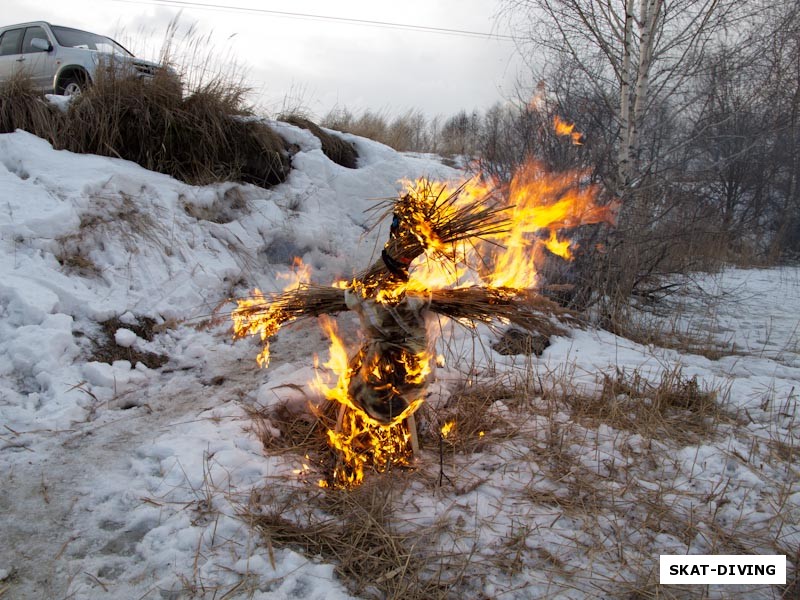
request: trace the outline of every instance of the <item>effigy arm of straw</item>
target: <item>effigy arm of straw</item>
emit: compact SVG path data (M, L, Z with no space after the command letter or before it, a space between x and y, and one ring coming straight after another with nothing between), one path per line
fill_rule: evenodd
M264 349L257 359L262 366L267 366L269 359L269 349L268 338L276 334L284 324L305 318L331 314L348 310L345 300L345 290L337 287L308 284L301 284L296 288L272 295L266 296L256 289L252 297L237 300L238 307L232 313L234 324L234 335L238 338L250 335L259 335L264 342Z
M564 334L565 330L558 324L580 325L580 320L552 301L532 291L503 288L472 287L430 291L430 311L451 318L459 322L465 321L490 323L494 321L509 322L528 330L538 332L545 335Z

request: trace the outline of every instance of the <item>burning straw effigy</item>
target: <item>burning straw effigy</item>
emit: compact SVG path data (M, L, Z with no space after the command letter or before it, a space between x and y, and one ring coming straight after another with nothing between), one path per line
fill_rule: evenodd
M425 399L425 389L433 374L434 341L426 317L440 315L464 324L503 322L548 335L561 331L559 323L571 319L563 309L536 292L536 260L545 251L569 258L571 242L559 238L558 231L587 223L614 222L614 205L596 205L597 188L579 185L579 174L549 175L534 163L522 168L507 190L498 191L476 182L455 186L423 180L407 184L407 191L395 199L383 201L378 207L378 222L391 217L390 234L378 261L352 279L326 286L303 282L268 297L256 290L252 297L239 300L233 315L235 336L260 335L264 347L256 359L263 367L269 364L269 339L288 323L311 317L320 317L333 342L329 366L340 376L335 387L317 384L337 414L327 432L329 446L337 453L336 467L322 485L347 488L360 483L367 467L382 471L392 465L409 464L416 449L414 414ZM351 310L358 315L364 339L360 348L349 357L336 333L335 322L326 316Z

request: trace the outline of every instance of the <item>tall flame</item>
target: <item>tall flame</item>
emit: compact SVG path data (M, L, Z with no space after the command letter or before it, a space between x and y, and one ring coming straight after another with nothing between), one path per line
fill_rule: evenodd
M410 270L410 279L403 291L420 291L443 288L464 287L475 285L522 290L535 287L537 283L537 265L546 250L565 259L572 259L574 246L570 240L558 234L581 225L604 222L614 224L618 204L597 205L596 201L600 190L599 186L585 183L586 176L583 172L550 173L537 161L529 161L517 170L508 188L503 213L508 221L502 232L488 236L478 242L454 244L444 248L434 240L427 245L428 251L413 263ZM487 196L487 186L478 183L464 186L455 207ZM408 185L409 193L418 193L424 188L419 180ZM450 258L447 262L435 255L433 250Z
M337 453L338 459L332 474L330 483L333 487L348 488L356 486L363 481L365 468L369 466L381 472L393 465L409 465L412 458L411 434L407 419L422 403L422 399L418 399L387 425L380 423L355 406L348 392L350 379L358 375L351 369L346 348L338 333L336 323L329 318L320 317L321 326L331 340L329 360L323 364L336 374L336 384L332 387L326 384L319 375L311 386L339 405L339 416L335 429L329 429L327 433L329 446ZM320 484L328 488L328 481Z

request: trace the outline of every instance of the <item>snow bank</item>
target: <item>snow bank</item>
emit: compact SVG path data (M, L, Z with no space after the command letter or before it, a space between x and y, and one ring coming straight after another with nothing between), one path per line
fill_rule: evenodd
M304 457L265 451L245 409L283 403L298 414L306 410L315 352L324 356L328 343L313 322L285 328L273 345L273 364L265 371L255 365L256 340L230 340L229 299L255 288L277 290L295 255L311 266L314 280L323 284L361 269L373 260L389 226L368 235L367 208L399 191L398 179L419 177L458 178L458 173L429 156L403 155L377 143L346 135L359 151L359 169L345 169L330 162L311 133L285 124L274 124L298 149L288 181L270 190L226 183L195 188L120 160L55 151L46 143L22 131L0 136L0 467L3 479L0 587L17 597L60 595L76 598L216 596L265 598L350 598L330 563L286 548L270 547L237 514L252 493L266 485L279 499L311 484L296 476ZM477 338L456 327L440 347L446 358L429 402L444 405L450 390L468 374L488 381L523 377L533 381L523 423L512 400L494 402L492 415L515 423L521 434L495 437L477 452L455 455L447 466L450 487L435 488L439 456L423 454L417 476L394 499L397 527L410 532L439 524L441 533L426 549L476 558L464 573L464 594L511 597L595 597L587 577L602 590L634 588L663 552L711 552L716 532L766 532L788 549L800 546L800 495L794 491L796 467L775 457L793 447L800 364L798 337L800 273L797 269L727 271L699 282L725 294L712 313L689 298L681 318L736 344L737 352L717 360L634 343L603 331L577 330L553 342L540 358L500 356L491 351L492 332L480 327ZM678 367L701 386L720 390L718 402L726 416L713 436L679 445L619 429L615 424L576 422L567 396L553 399L557 384L567 382L573 398L600 390L602 373L637 372L653 382ZM656 528L644 500L660 493L677 516ZM342 331L354 337L355 321L344 315ZM285 518L300 518L304 507L287 506ZM691 531L669 528L690 519Z

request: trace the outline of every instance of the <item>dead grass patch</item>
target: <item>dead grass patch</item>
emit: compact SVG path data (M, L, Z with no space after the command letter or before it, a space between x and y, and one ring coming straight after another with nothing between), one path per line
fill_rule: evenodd
M165 226L139 207L140 199L124 193L107 195L99 194L92 197L87 207L81 216L77 231L57 239L57 248L53 255L67 272L90 278L102 276L102 271L90 254L98 248L102 248L109 240L121 241L127 253L136 254L140 252L142 239L146 240L165 254L170 255L172 250L167 241L169 236Z
M245 407L251 422L251 429L257 436L267 451L279 454L289 452L299 454L304 456L309 455L319 456L325 453L328 448L325 427L315 415L309 412L299 414L290 410L284 403L272 409L266 409L259 407Z
M343 167L354 169L357 167L358 154L353 145L341 138L325 131L315 123L305 118L298 115L287 115L279 118L288 123L309 131L320 140L323 152L329 159Z
M588 394L561 389L559 399L567 405L573 419L584 424L604 423L615 429L639 434L648 439L671 439L683 445L694 443L711 436L721 421L733 422L732 418L725 414L718 401L722 391L702 388L695 377L689 378L684 376L679 366L663 372L659 383L653 383L638 371L628 372L620 368L613 374L602 374L602 388L599 394Z
M17 129L21 129L45 139L55 145L63 123L63 114L54 105L47 101L43 94L35 90L30 77L18 72L0 85L0 133L12 133Z
M468 379L455 389L445 405L436 410L424 404L418 412L421 432L420 439L422 448L438 452L442 428L447 424L453 425L445 437L444 450L448 453L470 454L483 451L488 445L512 435L519 428L509 422L506 402L514 403L520 391L500 382L478 383Z
M746 514L729 510L743 492L722 475L718 483L698 487L685 485L686 469L671 451L693 444L703 446L728 417L721 414L720 390L708 390L675 367L656 381L623 370L605 375L594 398L575 392L569 370L551 385L528 374L516 380L488 383L462 382L448 402L438 407L425 404L418 413L421 449L415 473L402 470L368 474L362 487L347 491L317 489L312 480L272 482L252 496L243 514L263 535L267 548L286 546L336 564L336 574L352 593L375 598L474 598L489 580L498 592L512 593L514 577L522 577L521 591L586 589L607 598L704 598L697 588L666 588L657 582L657 555L667 539L687 547L705 539L715 553L786 553L772 524L754 532ZM300 462L314 465L308 473L328 466L308 459L325 454L324 425L332 417L297 414L285 407L263 415L268 452L297 452ZM468 517L471 493L498 482L496 469L502 470L502 498L487 492L497 516ZM413 517L417 503L428 506L450 507L420 523ZM456 425L444 440L439 428L448 421ZM593 571L592 566L616 565L616 576L603 568ZM545 514L547 535L537 536L537 531ZM437 483L437 469L443 469L448 484ZM535 583L523 583L537 564ZM785 446L772 452L792 460ZM475 544L486 535L492 546ZM420 499L420 490L430 494L431 500Z
M741 351L737 349L734 340L719 339L715 334L713 326L705 325L697 327L679 325L679 318L674 314L670 321L665 321L656 314L649 318L639 310L628 314L619 313L608 329L615 334L640 344L675 350L683 354L694 354L713 360L718 360L726 356L740 355Z
M193 218L221 224L229 223L250 212L250 207L248 202L240 188L236 186L227 189L220 193L210 206L200 206L190 203L183 197L183 206L186 213Z
M60 145L70 151L119 157L134 161L147 169L168 174L188 183L200 185L227 180L243 181L267 187L284 181L288 171L288 159L285 154L283 140L264 124L256 120L244 118L242 102L245 90L209 84L184 97L181 90L169 76L161 75L150 81L132 78L117 78L107 75L99 78L70 105Z
M285 181L290 169L290 161L283 139L263 122L252 117L244 102L248 89L242 85L220 77L203 83L186 94L174 77L162 71L151 80L129 77L116 77L112 73L100 72L89 88L71 102L65 114L48 102L40 92L35 91L29 77L18 76L0 86L0 132L12 132L19 127L48 140L55 148L127 159L135 162L147 169L167 174L190 184L200 185L229 180L269 187Z
M396 476L380 476L349 492L297 490L280 498L267 487L253 493L243 515L262 535L270 553L275 546L293 548L309 556L317 556L334 563L337 577L352 593L369 598L396 599L440 599L461 597L448 591L457 581L449 581L442 569L442 562L456 561L458 557L450 555L433 556L426 544L441 531L437 526L408 533L398 530L393 512L393 498L402 492L403 479Z
M152 369L158 369L168 362L169 356L147 351L139 350L133 347L120 346L115 340L115 335L118 329L122 328L132 330L138 337L151 342L154 335L155 320L147 317L138 317L138 323L124 323L115 317L100 323L101 333L99 337L94 340L94 348L90 360L112 364L116 360L128 360L133 367L139 362Z
M70 243L70 238L62 238L60 241L60 247L56 252L54 256L66 273L88 278L96 278L101 275L102 270L88 255L88 248L82 246L78 244Z

